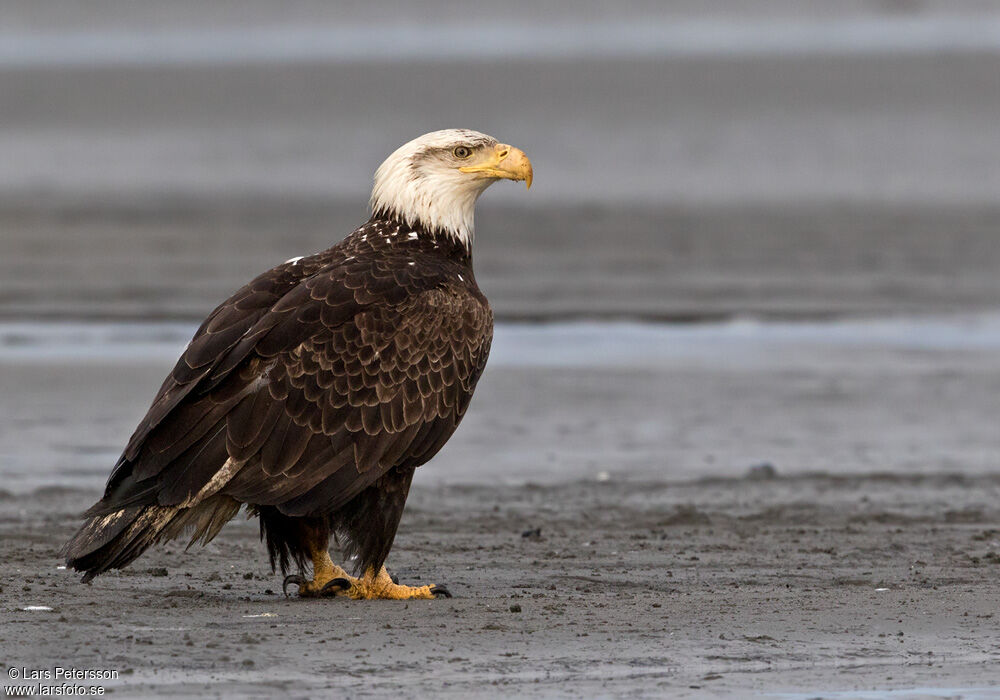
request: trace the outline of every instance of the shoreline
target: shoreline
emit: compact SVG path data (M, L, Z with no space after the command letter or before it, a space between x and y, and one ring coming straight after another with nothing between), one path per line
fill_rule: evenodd
M700 697L707 693L794 697L924 688L930 696L998 684L993 601L999 595L995 490L1000 474L976 479L951 475L911 478L805 476L788 479L776 476L667 484L596 482L524 487L414 486L388 566L405 581L441 581L451 586L455 599L406 603L286 600L280 596L280 576L270 574L254 523L238 517L208 547L185 552L178 542L155 548L128 569L80 586L70 572L56 570L58 546L74 529L84 493L51 491L29 500L0 499L0 555L8 564L0 575L3 597L0 620L18 646L5 649L5 666L42 667L60 665L118 669L123 677L112 686L136 697L198 695L270 697L276 683L288 684L292 696L339 692L367 698L409 693L488 698L501 690L522 697L622 694ZM141 662L152 652L161 660L154 671ZM52 611L25 611L32 604Z
M559 483L606 473L613 478L655 481L742 474L752 466L769 462L782 474L824 471L830 473L991 473L997 469L1000 440L995 421L1000 393L1000 317L996 313L927 319L850 320L830 323L734 323L663 326L644 324L498 324L489 364L461 429L421 474L430 483ZM195 327L187 324L0 324L0 371L5 379L0 408L0 452L7 491L24 492L46 484L99 487Z

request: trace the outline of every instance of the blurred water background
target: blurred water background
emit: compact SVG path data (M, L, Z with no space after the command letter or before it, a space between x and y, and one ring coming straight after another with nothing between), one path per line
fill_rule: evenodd
M477 227L476 274L497 311L502 358L484 381L470 422L429 471L453 480L588 478L610 472L651 479L739 473L763 460L791 470L994 470L1000 446L994 313L1000 299L1000 5L938 0L567 2L195 2L5 0L0 10L0 458L9 489L68 482L97 487L171 362L178 328L188 329L241 283L274 263L325 248L364 220L372 171L394 147L429 129L474 127L524 148L536 167L532 191L500 183L483 196ZM636 324L708 323L694 347L683 328ZM885 334L899 322L917 340L900 344ZM136 345L121 341L121 325L147 337ZM746 322L762 335L748 342Z

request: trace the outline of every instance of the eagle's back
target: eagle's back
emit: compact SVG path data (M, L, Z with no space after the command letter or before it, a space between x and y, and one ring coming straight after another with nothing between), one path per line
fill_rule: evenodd
M247 504L274 506L286 515L301 516L333 512L392 468L418 466L430 459L453 433L464 414L486 362L492 338L492 311L476 283L466 250L446 239L390 219L374 218L339 244L318 254L286 262L256 278L215 309L204 322L159 391L112 473L103 499L90 512L95 515L146 505L192 507L222 495Z

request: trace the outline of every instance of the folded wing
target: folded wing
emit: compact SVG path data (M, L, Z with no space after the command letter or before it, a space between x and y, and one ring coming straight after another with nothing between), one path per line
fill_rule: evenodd
M492 335L492 315L484 300L430 266L392 266L384 261L325 264L319 259L311 264L282 266L258 278L213 312L203 325L160 390L148 414L137 429L109 481L105 496L90 512L93 516L141 505L192 507L218 494L245 503L275 506L288 516L313 515L335 510L394 466L416 466L429 460L451 436L464 414L487 358Z

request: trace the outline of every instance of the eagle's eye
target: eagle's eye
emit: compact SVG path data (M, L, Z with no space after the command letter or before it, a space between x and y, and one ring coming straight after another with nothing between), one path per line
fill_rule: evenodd
M454 157L461 159L465 159L471 156L472 150L465 146L457 146L453 151Z

